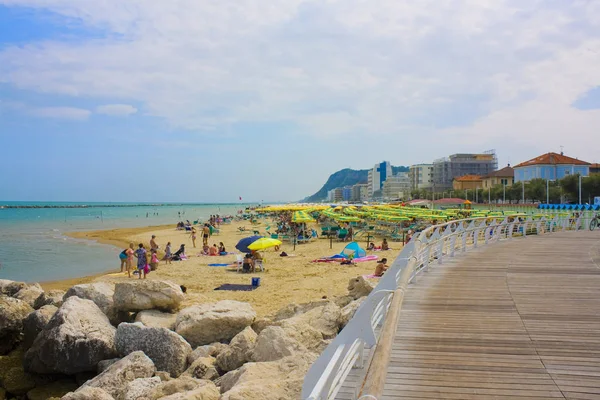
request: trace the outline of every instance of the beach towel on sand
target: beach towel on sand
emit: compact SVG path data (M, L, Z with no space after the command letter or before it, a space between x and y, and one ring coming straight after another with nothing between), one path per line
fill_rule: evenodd
M232 264L224 263L211 263L213 264L208 264L208 266L215 267L223 267L231 265Z
M251 291L256 289L260 286L255 286L248 284L224 284L214 289L215 290L221 290L240 291Z

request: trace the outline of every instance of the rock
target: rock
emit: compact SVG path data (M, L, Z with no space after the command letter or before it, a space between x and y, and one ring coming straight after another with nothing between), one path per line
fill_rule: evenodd
M93 387L84 387L86 388L81 388L75 392L71 392L63 396L61 400L115 400L112 396L105 391L99 388Z
M367 281L361 276L350 279L348 285L349 296L355 300L361 297L366 296L371 292L374 288L371 283Z
M328 304L330 300L321 300L319 301L311 302L298 305L294 303L289 304L278 311L274 316L273 321L278 321L291 318L296 316L307 312L315 308L324 306Z
M194 378L201 379L213 380L219 377L219 374L215 367L215 358L211 357L198 357L188 368L183 375L190 376Z
M63 298L65 294L65 291L59 290L51 290L47 292L43 292L41 296L37 299L34 305L34 309L38 309L46 305L52 305L58 308L63 304Z
M46 305L30 313L23 321L23 332L24 334L23 345L25 349L29 349L37 336L44 328L58 309L58 308L52 305Z
M345 307L353 301L354 301L353 297L349 296L339 296L341 297L337 297L333 300L336 305L341 308Z
M114 292L114 285L112 284L101 282L97 282L97 283L83 284L73 286L66 292L63 298L65 300L70 297L75 296L84 299L92 300L108 318L114 324L118 324L119 320L118 313L114 306L113 298Z
M44 291L39 284L35 283L36 284L29 285L23 288L14 295L13 297L26 302L33 308L38 298L43 295Z
M89 371L95 371L99 361L116 357L115 344L115 336L116 330L110 323L107 317L93 301L70 296L54 315L43 330L39 333L32 346L25 355L24 364L27 371L44 374L53 373L61 373L69 375Z
M164 371L157 371L156 373L155 371L155 376L160 378L162 382L165 382L171 380L171 377L169 373Z
M122 358L113 358L111 359L103 360L98 363L97 368L97 374L101 374L103 372L109 367L121 359Z
M25 302L8 296L0 295L0 355L8 354L22 339L23 325L23 321L30 313L34 311L32 307Z
M239 369L225 374L221 379L221 400L271 400L294 399L300 398L301 389L305 374L310 366L316 359L317 355L306 353L270 362L248 363Z
M172 311L177 310L185 298L180 286L170 281L149 280L133 281L123 282L115 284L115 292L113 297L115 306L118 310L127 311L140 311L153 309L157 309L165 311Z
M251 326L254 331L258 334L265 328L274 324L272 320L270 318L262 317L255 319L255 320Z
M33 377L29 374L25 372L22 366L17 366L2 372L2 378L0 381L0 386L6 389L10 393L14 395L23 395L35 387L36 383Z
M162 380L158 377L152 377L150 378L139 378L132 381L128 383L125 389L123 400L130 400L147 399L150 392L154 388L161 384Z
M0 295L3 295L11 297L24 288L28 285L24 282L18 282L4 279L0 279Z
M192 364L197 358L202 357L211 357L216 358L219 354L228 349L229 346L220 342L216 342L209 345L205 345L197 347L188 357L188 364Z
M340 322L340 328L345 327L350 320L351 320L355 313L367 297L363 297L353 301L341 309Z
M274 361L285 357L294 355L299 352L303 353L309 351L297 341L292 338L279 326L270 326L265 329L258 335L255 347L252 353L252 360L257 362Z
M309 351L320 354L327 346L327 341L323 339L323 336L321 332L304 322L295 322L292 320L284 320L279 323L287 335L301 344Z
M251 360L252 352L256 344L257 334L253 331L251 327L246 327L243 331L237 334L232 340L228 348L217 356L216 360L216 364L221 371L228 372L236 369L242 366L246 362Z
M118 325L116 336L116 348L118 353L123 356L135 351L143 351L154 363L158 370L169 372L171 376L176 377L185 371L187 364L187 357L192 352L192 348L181 336L176 333L164 328L152 328L146 327L138 322L133 324L127 323L122 323Z
M307 324L314 328L322 334L325 339L333 338L339 333L341 316L341 310L334 302L329 302L322 306L316 307L294 317L286 320L288 323L297 324Z
M178 314L176 324L176 331L181 335L194 347L220 341L228 341L248 326L250 326L256 317L256 313L253 309L250 304L231 300L225 300L215 303L203 304L186 308Z
M162 398L162 400L219 400L220 396L218 388L211 382L195 390L178 393L168 396Z
M60 398L64 396L64 395L77 389L77 384L70 380L62 380L53 382L43 386L36 387L28 392L27 391L27 396L28 400L45 400L54 397Z
M158 399L162 399L175 394L192 391L206 387L204 386L215 387L214 383L206 380L201 380L186 376L181 376L181 377L164 382L163 382L149 393L148 399L153 400Z
M149 327L160 328L164 328L172 330L174 329L177 316L176 314L166 313L156 310L146 310L140 312L136 315L135 322L140 322Z
M113 397L119 400L123 395L128 384L138 378L149 378L153 376L156 369L154 363L142 351L137 351L130 354L112 365L99 375L88 381L76 391L76 393L83 389L88 387L99 388L105 391Z

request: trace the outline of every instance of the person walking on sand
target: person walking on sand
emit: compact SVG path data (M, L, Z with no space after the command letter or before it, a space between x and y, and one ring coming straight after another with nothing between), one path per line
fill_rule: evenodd
M208 245L208 239L210 236L210 229L208 224L204 224L203 231L203 244L204 246Z
M155 240L156 239L156 235L152 235L150 242L150 248L151 252L153 250L158 251L159 247Z
M191 241L192 239L193 247L196 248L196 242L197 232L195 228L196 227L192 227L190 235Z
M133 265L134 251L134 244L130 243L129 247L126 251L127 257L127 261L126 265L128 277L131 278L131 270Z
M165 248L165 255L163 259L164 260L165 260L167 264L171 264L172 258L171 242L168 242Z
M137 259L138 279L142 279L142 273L144 277L145 280L146 278L146 271L147 257L147 253L142 243L138 244L138 248L135 252L135 256Z

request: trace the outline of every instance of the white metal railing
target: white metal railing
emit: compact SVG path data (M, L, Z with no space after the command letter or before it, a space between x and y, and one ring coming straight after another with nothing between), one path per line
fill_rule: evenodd
M365 369L365 360L363 356L366 348L372 357L380 339L378 333L386 318L394 293L408 283L414 283L420 274L429 270L434 263L441 264L446 257L454 257L457 251L460 253L504 239L511 239L515 236L523 236L569 230L586 229L590 218L580 214L577 218L570 216L549 214L536 220L531 217L487 217L458 220L430 227L419 233L406 245L374 289L368 296L345 327L329 345L311 367L305 377L302 389L302 400L331 400L335 398L352 369ZM369 388L364 387L360 399L378 400L378 396L368 393ZM365 382L361 381L357 386L354 398L360 395L359 391ZM406 282L401 279L405 271L409 277ZM365 380L369 374L367 370L364 375Z

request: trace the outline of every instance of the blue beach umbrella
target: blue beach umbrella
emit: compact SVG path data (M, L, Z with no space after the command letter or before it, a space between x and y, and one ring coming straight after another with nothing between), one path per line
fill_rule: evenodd
M247 247L251 244L257 240L263 237L264 236L260 236L256 235L257 236L252 236L241 239L236 245L235 248L241 252L246 253L248 253L252 251Z

